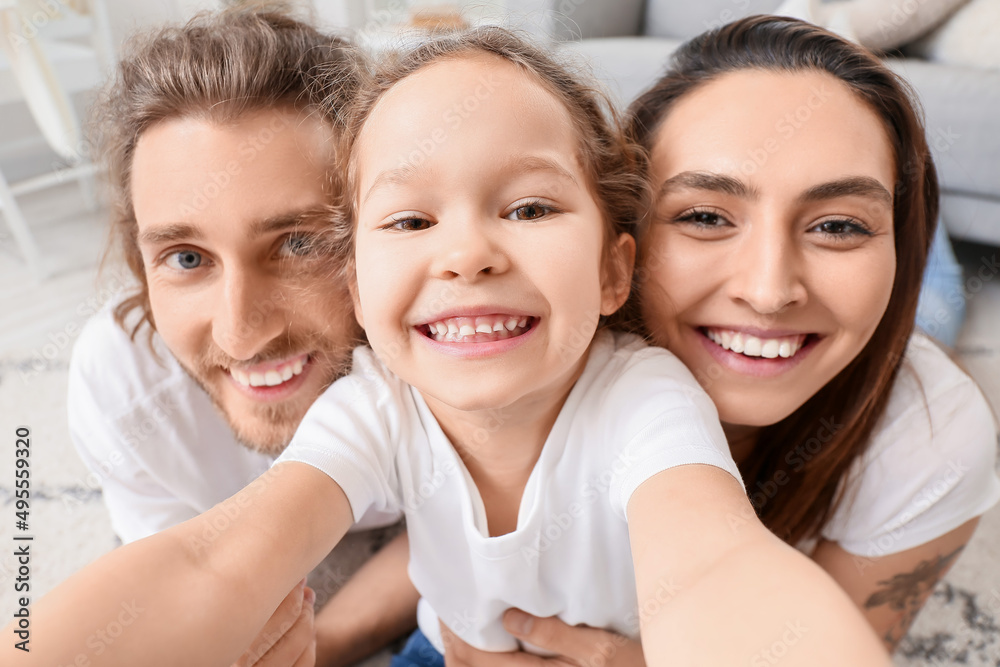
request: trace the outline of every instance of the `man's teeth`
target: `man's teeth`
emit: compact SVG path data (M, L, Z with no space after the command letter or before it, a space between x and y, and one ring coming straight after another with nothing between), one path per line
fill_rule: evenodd
M474 317L455 317L429 323L427 327L430 337L439 342L487 342L493 340L498 340L521 335L527 328L531 318L525 316L499 315Z
M305 364L308 356L303 356L287 362L264 372L253 371L249 372L235 368L230 368L229 370L233 378L242 385L246 387L277 386L302 373Z
M804 344L807 335L801 334L787 337L773 338L760 338L739 332L717 329L707 329L706 334L708 338L725 349L748 356L755 357L774 358L778 357L789 358L795 355Z

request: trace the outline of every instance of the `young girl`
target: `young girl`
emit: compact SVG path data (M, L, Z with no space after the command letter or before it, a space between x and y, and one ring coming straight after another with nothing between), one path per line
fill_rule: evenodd
M619 308L628 295L634 244L627 230L644 206L636 155L606 122L596 96L541 53L500 29L483 29L429 44L382 68L359 97L346 138L346 183L335 226L338 248L354 250L354 308L371 346L356 349L352 374L334 384L311 408L291 444L270 472L205 515L105 556L32 608L35 664L65 664L82 655L92 665L229 665L296 581L327 553L353 522L370 508L403 508L409 524L412 578L423 596L419 625L437 653L415 640L419 659L441 660L440 624L478 648L499 652L519 648L499 619L508 606L636 636L640 628L650 664L732 664L768 660L779 651L787 664L885 664L884 653L847 598L814 566L755 522L713 407L693 377L673 356L625 334L598 331L599 320ZM128 629L98 652L85 648L93 628L117 618L123 602L136 611Z

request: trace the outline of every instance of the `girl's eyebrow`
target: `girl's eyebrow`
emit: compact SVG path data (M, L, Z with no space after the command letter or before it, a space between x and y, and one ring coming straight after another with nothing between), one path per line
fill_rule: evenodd
M517 176L534 172L550 172L579 186L578 179L568 170L556 161L539 155L514 155L498 162L495 171L506 176ZM416 176L418 171L412 163L405 163L398 167L379 173L361 201L366 202L378 188L390 185L400 185L405 184Z

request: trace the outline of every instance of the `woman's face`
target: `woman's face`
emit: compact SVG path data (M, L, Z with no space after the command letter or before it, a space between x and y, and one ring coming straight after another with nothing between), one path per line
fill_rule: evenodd
M642 305L644 318L657 343L673 351L693 372L718 406L721 420L730 425L765 426L787 417L835 376L864 348L888 306L895 269L893 226L894 156L881 120L837 78L822 72L776 73L750 70L726 74L676 102L653 139L652 170L656 214L647 238Z

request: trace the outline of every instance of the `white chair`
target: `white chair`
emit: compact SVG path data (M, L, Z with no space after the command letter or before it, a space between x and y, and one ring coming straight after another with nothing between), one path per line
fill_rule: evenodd
M9 183L0 169L0 210L30 270L38 281L46 275L38 247L17 202L16 197L75 179L79 182L85 205L92 209L97 207L91 179L96 166L89 161L79 122L70 102L70 94L100 86L115 57L104 0L0 0L0 102L0 106L21 102L27 105L46 142L65 164L50 172L15 183Z

